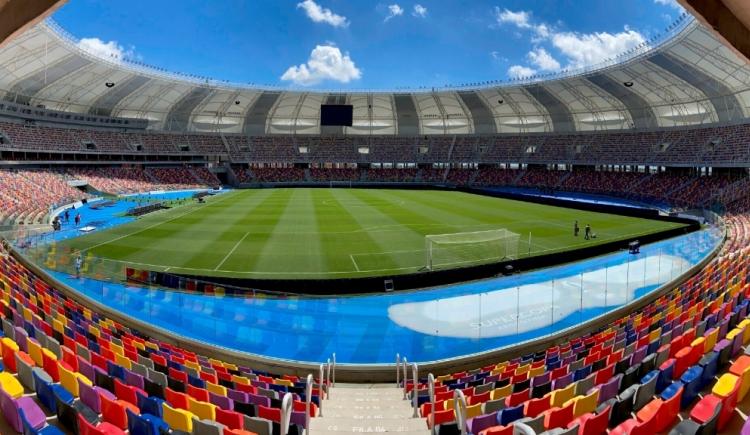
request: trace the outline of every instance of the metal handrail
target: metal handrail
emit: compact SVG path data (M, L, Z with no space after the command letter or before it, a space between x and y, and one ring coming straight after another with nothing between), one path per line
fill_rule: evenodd
M324 364L322 362L319 367L319 381L320 385L319 408L319 416L322 417L323 415L323 402L327 395L327 387L326 383L325 376Z
M312 392L314 383L313 374L308 374L306 381L306 403L305 414L306 412L305 419L305 434L308 435L310 432L310 412L312 396Z
M407 366L408 362L406 357L402 357L402 370L403 370L402 374L403 384L403 399L406 400L407 398Z
M335 387L336 380L336 354L335 351L332 355L332 377L331 384L332 382L332 387Z
M466 399L464 393L458 388L454 390L453 401L454 399L454 408L456 416L456 420L460 434L464 435L466 432L466 422L467 404Z
M327 371L326 378L326 388L330 382L331 378L331 361L330 357L327 361L327 366L326 373ZM331 393L330 389L327 388L326 397L330 398Z
M435 378L433 374L429 373L427 378L428 388L428 392L430 403L430 407L431 411L429 415L429 426L434 434L434 422L435 400Z
M281 408L282 414L280 423L281 429L280 434L284 435L288 434L290 425L293 405L293 397L292 393L286 393L283 398Z
M418 395L419 397L418 390L418 367L417 363L412 363L412 377L413 385L412 392L413 414L413 418L419 418L418 407Z
M396 360L395 364L396 368L396 388L400 387L400 355L401 354L397 353L395 358Z

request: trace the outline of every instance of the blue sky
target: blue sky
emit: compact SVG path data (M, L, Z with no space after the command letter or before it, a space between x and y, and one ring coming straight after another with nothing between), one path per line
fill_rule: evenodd
M430 87L499 80L597 63L639 44L660 32L684 11L673 0L408 0L210 0L71 0L53 16L57 22L82 41L83 45L104 55L124 57L169 70L235 82L262 85L339 89L370 89Z

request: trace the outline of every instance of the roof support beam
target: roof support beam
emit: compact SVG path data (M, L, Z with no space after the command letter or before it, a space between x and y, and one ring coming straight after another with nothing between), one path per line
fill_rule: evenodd
M532 84L523 88L546 109L552 121L554 132L571 132L576 130L575 124L571 113L568 107L541 84Z
M419 119L415 103L411 94L394 94L394 102L395 110L397 115L398 135L405 136L416 136L420 134Z
M53 13L58 8L64 4L67 0L0 0L0 48L14 36L19 34L26 30Z
M648 102L639 95L602 72L588 77L586 79L620 101L626 107L630 114L635 128L639 129L654 128L658 127L656 118Z
M688 11L694 15L710 29L713 29L715 35L728 46L733 48L736 53L750 63L750 4L745 0L678 0Z

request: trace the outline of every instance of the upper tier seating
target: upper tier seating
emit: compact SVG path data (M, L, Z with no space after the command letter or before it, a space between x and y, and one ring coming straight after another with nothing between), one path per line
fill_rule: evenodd
M0 223L13 224L40 224L45 222L48 215L51 210L62 205L78 201L87 197L83 192L68 185L64 174L55 171L41 170L0 170L0 186L4 187L0 192Z

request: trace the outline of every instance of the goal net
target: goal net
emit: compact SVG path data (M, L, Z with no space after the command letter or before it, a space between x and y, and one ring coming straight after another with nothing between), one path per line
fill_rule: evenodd
M495 262L513 259L517 259L520 235L505 229L498 229L485 231L465 232L425 236L426 267L430 270Z

